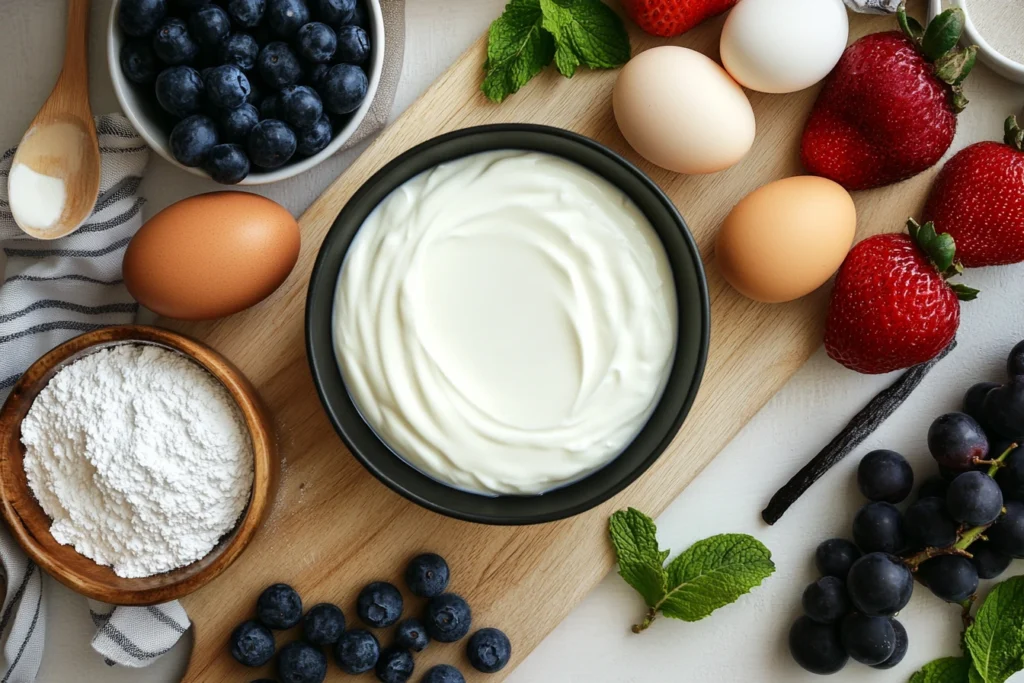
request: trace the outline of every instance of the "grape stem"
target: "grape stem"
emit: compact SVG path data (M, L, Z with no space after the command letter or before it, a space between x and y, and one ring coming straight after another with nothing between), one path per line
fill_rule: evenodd
M988 470L988 474L991 478L995 476L1000 468L1005 466L1005 460L1012 452L1018 448L1018 444L1013 443L994 461L992 461Z

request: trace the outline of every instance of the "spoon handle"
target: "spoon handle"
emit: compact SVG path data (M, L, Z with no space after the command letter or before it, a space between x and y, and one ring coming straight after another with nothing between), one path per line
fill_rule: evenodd
M62 86L69 89L79 95L85 93L87 103L88 83L88 36L90 5L90 0L68 0L68 17L65 53L61 72L59 78Z

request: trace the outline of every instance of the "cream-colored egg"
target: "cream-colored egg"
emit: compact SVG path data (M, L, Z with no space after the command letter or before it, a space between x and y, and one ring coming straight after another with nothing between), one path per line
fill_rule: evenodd
M716 247L716 262L725 279L743 295L760 302L779 303L800 298L819 288L837 271L853 243L857 221L855 205L849 193L835 182L820 177L800 176L772 182L747 195L728 215L718 235Z
M678 173L697 174L717 172L735 164L748 152L754 140L756 127L753 109L741 87L716 63L701 53L683 47L661 46L640 53L624 67L618 77L613 94L613 104L616 121L624 137L637 153L656 165Z
M766 93L790 93L805 89L824 79L838 62L847 44L849 29L847 11L842 0L741 0L732 10L723 28L720 44L721 59L726 69L734 79L747 88Z

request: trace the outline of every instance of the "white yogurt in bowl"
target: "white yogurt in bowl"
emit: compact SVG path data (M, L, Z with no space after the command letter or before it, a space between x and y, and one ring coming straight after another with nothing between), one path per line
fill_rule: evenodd
M558 156L534 152L504 150L476 154L442 164L411 179L387 196L363 223L348 250L337 284L333 315L335 352L346 386L365 421L394 452L422 472L453 487L482 494L539 494L578 480L611 462L639 434L659 402L671 371L677 340L678 315L675 287L666 252L648 219L626 194L592 171Z

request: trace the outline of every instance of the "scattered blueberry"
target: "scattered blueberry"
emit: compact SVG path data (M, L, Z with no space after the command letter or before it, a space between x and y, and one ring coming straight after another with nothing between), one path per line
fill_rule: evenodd
M148 37L156 31L165 18L167 9L165 0L123 0L118 10L118 24L125 34L134 37Z
M310 22L299 29L296 39L298 54L309 63L328 63L334 55L337 45L336 33L327 25L320 22Z
M235 628L230 637L230 653L234 659L245 666L254 667L262 666L271 660L275 653L275 640L272 632L264 626L253 620L248 620Z
M257 619L270 628L280 630L289 629L298 624L302 616L302 602L300 596L292 587L282 583L278 583L266 588L257 600Z
M319 20L328 24L335 26L340 26L350 23L354 15L356 6L356 0L313 0L313 5L315 13Z
M218 144L218 136L215 122L207 116L200 114L196 114L181 120L173 128L169 137L169 146L173 157L180 163L189 167L197 167L203 164L212 148Z
M359 594L357 601L357 613L363 622L375 628L385 628L397 622L401 616L403 608L403 601L400 591L393 585L386 582L373 582L364 588Z
M976 566L967 558L953 555L946 555L933 558L925 562L920 566L919 573L924 582L936 596L948 602L959 603L964 601L976 592L979 584L979 577Z
M935 420L929 429L927 441L929 450L940 466L959 471L966 471L972 468L977 460L984 460L988 454L988 439L982 428L975 419L964 413L950 413L941 416Z
M212 68L204 77L207 96L211 104L217 107L227 109L233 109L245 104L250 91L250 82L241 69L234 65L225 64Z
M280 92L280 107L279 111L281 118L297 130L305 130L314 126L321 118L323 114L323 107L320 97L313 88L303 85L285 87Z
M911 598L915 581L910 570L900 559L884 553L875 552L863 556L854 563L849 572L846 582L848 593L853 606L862 613L871 616L892 616L904 608Z
M913 489L913 471L906 459L898 453L888 450L875 450L864 456L859 465L857 475L858 485L863 495L871 501L881 501L895 504L903 501Z
M202 108L205 87L201 76L197 70L187 66L178 66L166 69L157 76L155 87L157 101L164 110L177 117L186 117L196 113Z
M181 19L172 17L165 20L158 29L153 38L153 49L158 58L167 65L181 65L193 62L199 54L199 46L190 35L186 23Z
M304 0L268 0L267 4L266 19L270 29L282 38L290 39L294 37L299 28L310 21L310 15L309 10Z
M459 595L452 593L444 593L430 599L427 606L425 622L428 634L432 639L441 642L455 642L466 636L470 629L472 621L471 609L466 601Z
M895 619L889 619L894 630L895 638L895 646L892 654L883 663L872 665L872 668L880 670L887 670L895 667L903 660L907 653L909 646L909 641L907 631L899 621Z
M838 578L830 576L826 576L807 586L802 596L802 606L805 614L816 621L823 623L835 623L850 612L850 605L844 582Z
M924 497L910 505L904 514L903 527L910 545L916 549L922 549L930 547L944 548L956 543L958 526L955 520L948 515L944 498L934 497Z
M306 640L314 645L321 646L333 645L338 641L345 630L346 621L342 610L335 605L328 603L320 603L311 608L304 617L302 622L303 634Z
M792 626L789 635L789 649L795 661L804 669L814 674L825 675L836 673L845 667L849 658L840 640L837 626L818 623L803 615Z
M227 7L228 14L235 23L242 27L251 28L257 26L262 20L266 7L266 0L229 0Z
M509 662L511 655L511 644L507 636L500 630L493 628L483 628L472 635L467 644L467 654L471 665L480 672L487 673L494 673L504 668Z
M229 35L231 28L230 19L226 11L219 6L210 4L197 10L189 17L188 23L190 34L201 46L216 47Z
M338 28L336 39L337 45L334 55L334 62L356 65L364 65L369 57L371 48L369 37L365 30L359 26L347 25Z
M311 128L297 132L297 154L306 157L312 156L319 153L329 145L332 139L333 133L333 128L329 120L326 116L322 116Z
M395 632L395 644L400 648L418 652L423 651L429 643L429 637L423 624L419 619L413 618L402 620L397 626Z
M840 538L833 538L823 542L817 547L815 555L816 566L823 576L832 576L844 580L854 562L861 557L862 553L852 541Z
M141 85L147 85L154 82L160 67L156 57L149 42L141 39L131 39L124 42L119 55L120 65L123 73L128 80Z
M278 676L283 683L322 683L326 677L327 667L327 661L325 655L318 649L303 641L293 641L282 647L278 656L277 668Z
M278 89L298 83L302 75L302 70L298 59L286 43L278 41L269 43L261 50L257 58L257 67L261 76L266 84L273 88Z
M359 108L366 96L369 84L366 74L361 68L348 64L336 64L328 72L322 87L322 94L326 108L336 114L348 114Z
M950 484L946 499L947 510L954 519L969 526L979 526L991 523L999 516L1003 506L1003 498L1001 489L994 479L984 472L973 471L963 473Z
M334 647L334 653L337 664L343 672L354 675L373 670L379 660L380 650L378 641L370 632L360 629L355 629L343 633Z
M884 663L894 653L896 642L895 630L889 618L859 614L849 614L843 621L840 628L842 645L851 658L861 663L873 666Z
M415 595L429 598L439 595L444 592L448 585L450 578L449 568L445 560L439 555L432 553L427 553L416 556L412 559L407 567L405 574L405 581L410 591Z
M202 166L203 170L208 173L214 181L222 184L231 185L239 183L250 173L250 162L243 147L237 144L218 144L210 149Z
M990 541L977 541L970 545L969 551L972 555L971 561L975 566L980 579L993 579L1002 574L1010 565L1012 558L996 549Z
M246 103L239 107L224 111L221 116L220 122L220 128L224 140L231 143L244 143L252 129L259 120L259 112L253 105Z
M1008 357L1007 368L1008 375L1011 379L1020 376L1024 376L1024 341L1021 341L1013 347Z
M375 668L376 678L383 683L405 683L411 678L414 668L414 662L411 653L406 650L395 648L386 648L380 655Z
M453 666L442 664L433 667L427 671L422 680L422 683L465 683L465 679L461 672Z
M233 64L243 71L248 72L255 68L259 51L259 47L255 39L247 33L232 33L220 44L220 58L223 64Z
M280 99L278 93L271 93L264 97L259 106L259 111L261 119L274 119L278 118L279 112Z
M882 502L874 502L864 505L856 514L853 521L852 533L854 541L860 549L868 553L875 552L896 553L902 550L905 545L900 511L890 503Z

